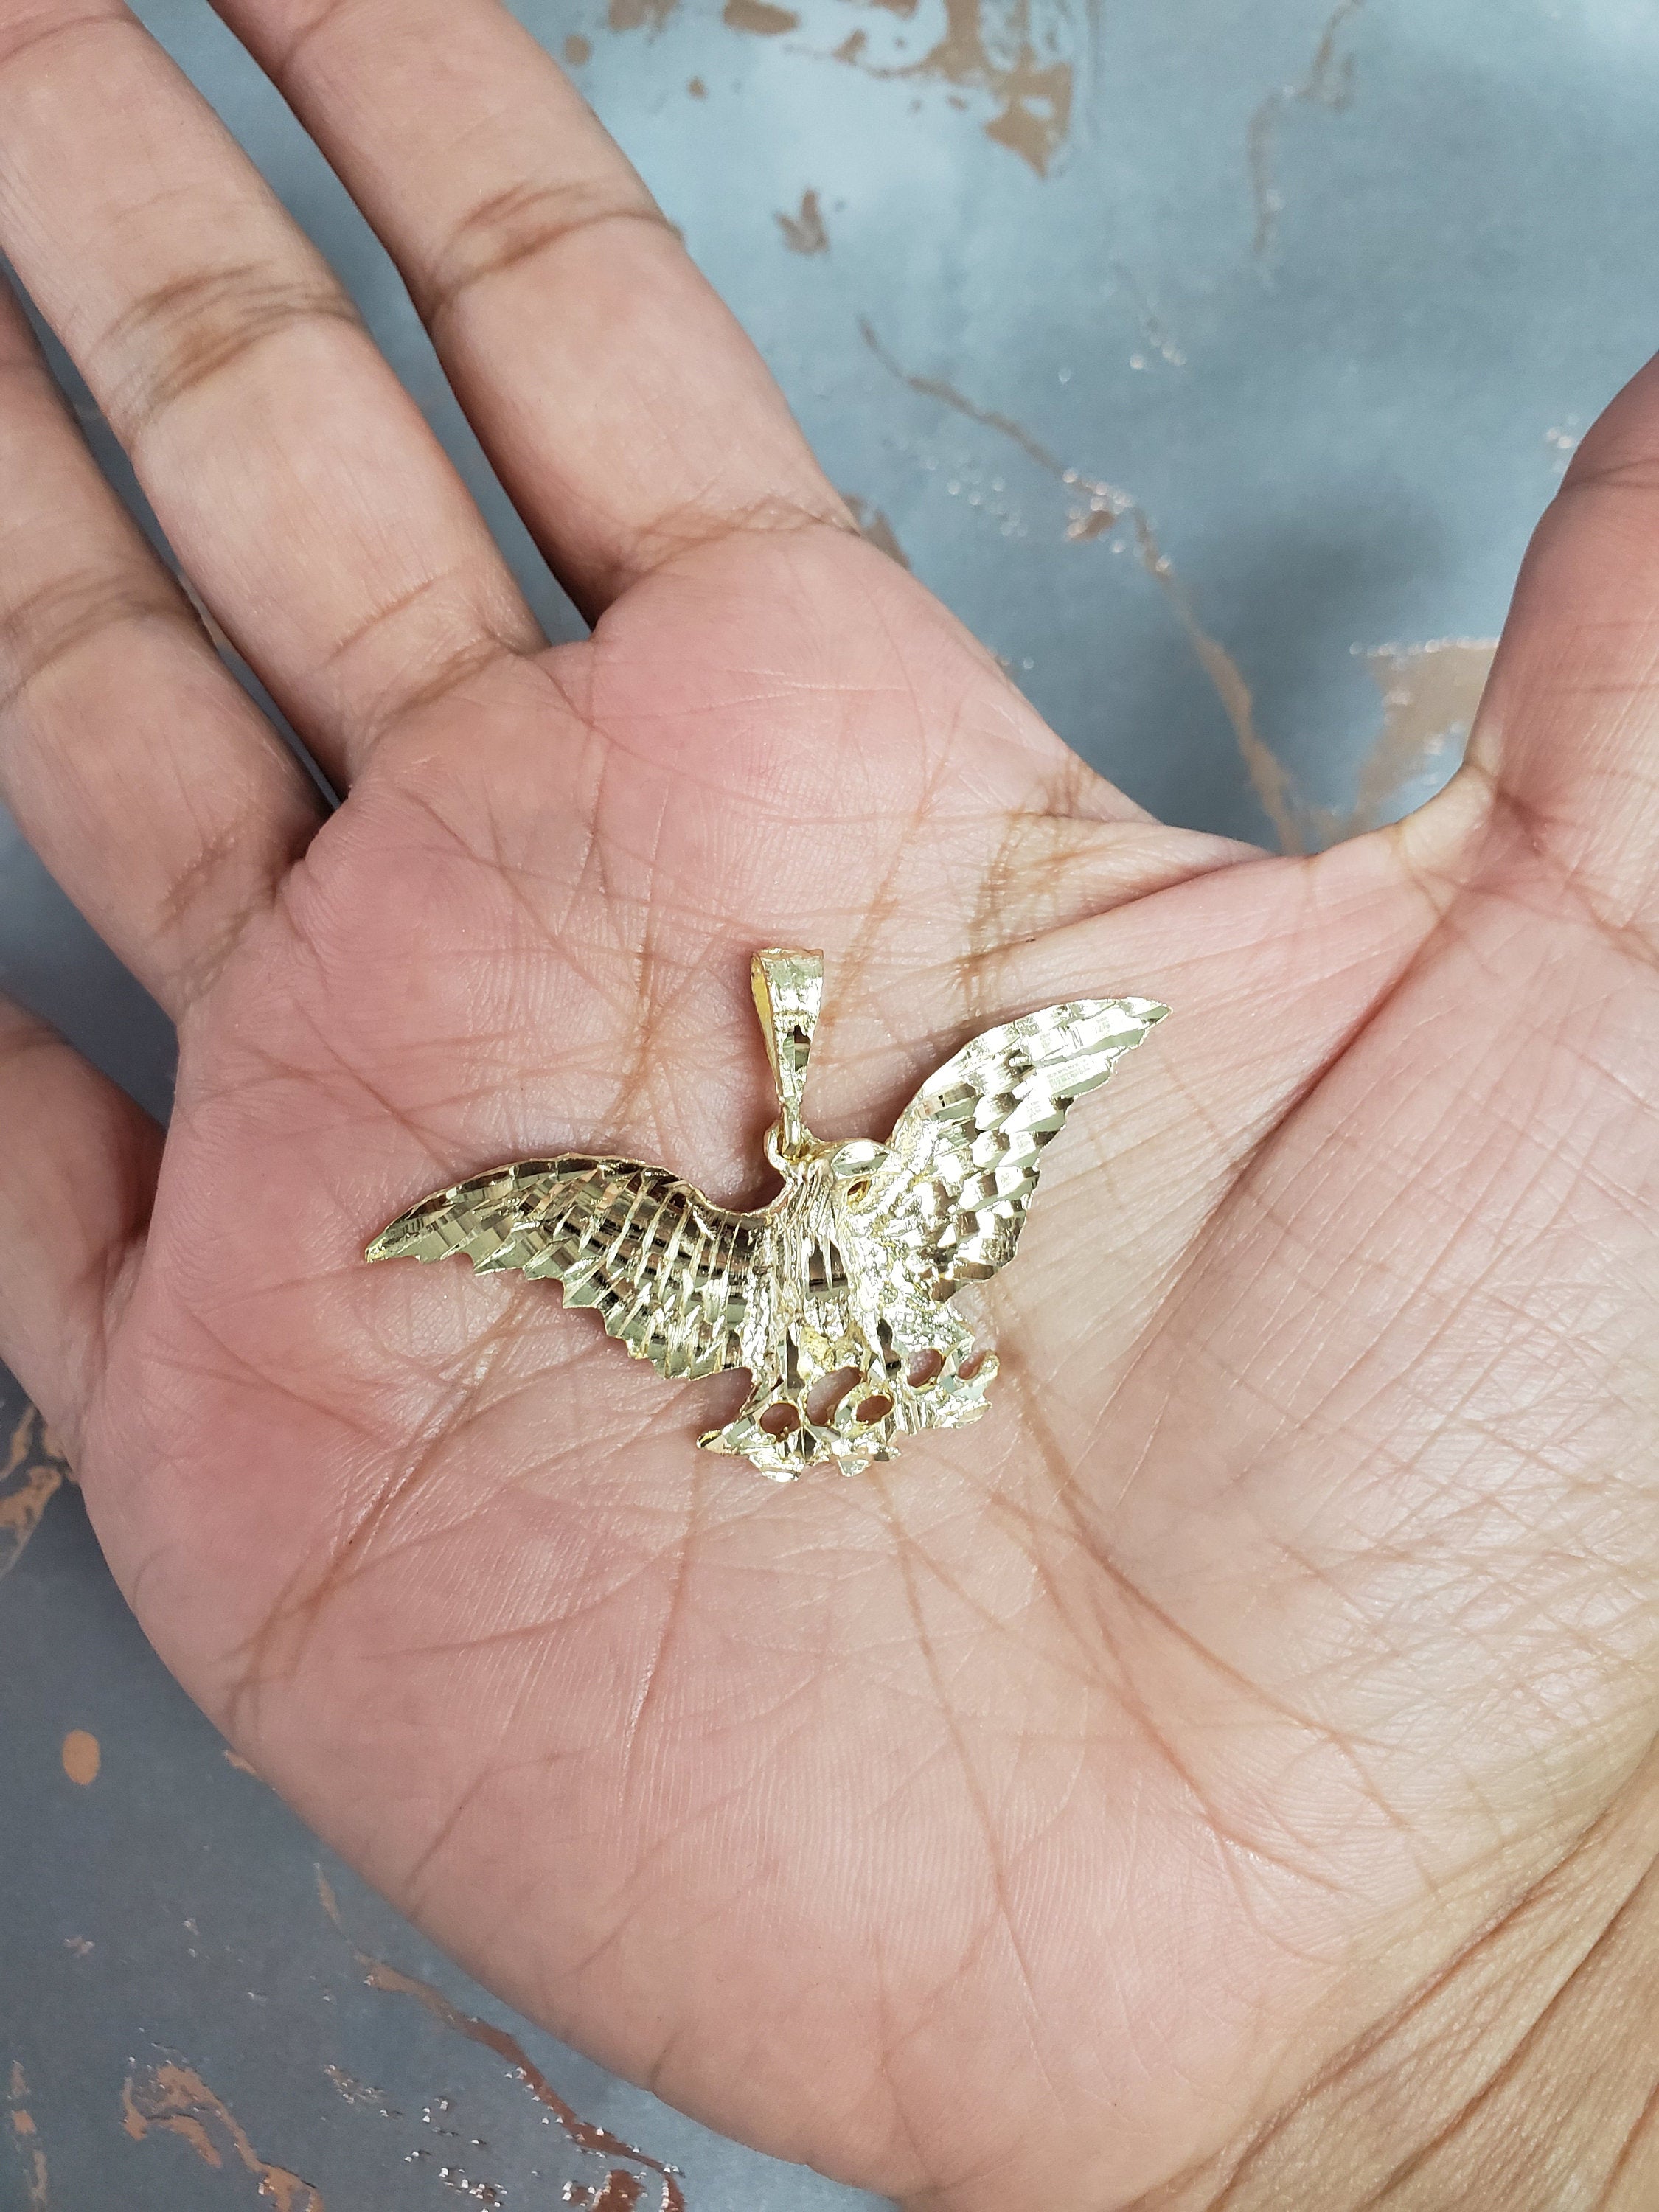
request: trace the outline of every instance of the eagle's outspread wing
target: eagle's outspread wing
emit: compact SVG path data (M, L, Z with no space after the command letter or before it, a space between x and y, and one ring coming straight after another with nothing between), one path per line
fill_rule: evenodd
M722 1209L667 1170L617 1158L569 1154L557 1158L525 1161L485 1172L426 1199L390 1224L367 1249L370 1261L404 1256L429 1261L462 1251L479 1273L512 1270L560 1282L565 1305L595 1309L609 1334L668 1377L698 1377L747 1364L743 1337L754 1299L763 1217Z
M1073 1101L1107 1081L1119 1057L1139 1042L1168 1010L1154 1000L1128 999L1066 1002L983 1031L929 1077L902 1115L889 1141L887 1169L875 1178L872 1210L884 1214L882 1233L904 1247L908 1270L940 1299L1000 1270L1012 1257L1036 1188L1042 1148L1063 1126Z

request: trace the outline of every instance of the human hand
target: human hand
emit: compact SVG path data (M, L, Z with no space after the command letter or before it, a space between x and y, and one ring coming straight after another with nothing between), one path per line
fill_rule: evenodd
M21 1012L0 1024L0 1349L70 1444L115 1575L178 1677L313 1826L487 1984L594 2055L733 2134L939 2211L1251 2202L1248 2145L1630 1806L1654 1725L1656 1180L1653 383L1638 381L1584 447L1532 555L1468 767L1419 816L1309 860L1276 860L1154 823L1072 757L929 594L855 534L754 356L573 91L489 0L221 0L390 246L497 471L595 633L549 651L441 450L319 261L168 62L111 0L12 0L0 15L0 243L106 411L191 582L348 799L329 820L95 472L14 313L0 381L0 780L46 861L179 1025L178 1106L167 1138ZM775 939L826 948L830 985L808 1103L823 1133L883 1133L919 1079L978 1028L1064 997L1140 992L1176 1014L1054 1146L1018 1261L979 1302L1003 1370L977 1429L908 1441L895 1465L779 1488L691 1446L741 1392L661 1383L543 1285L362 1262L367 1237L425 1190L502 1159L595 1146L666 1162L723 1200L750 1201L770 1096L746 989L750 951Z

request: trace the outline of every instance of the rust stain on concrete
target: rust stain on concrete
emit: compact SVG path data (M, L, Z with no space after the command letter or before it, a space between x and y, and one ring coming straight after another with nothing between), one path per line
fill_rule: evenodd
M805 256L827 253L830 245L817 191L810 189L804 193L798 215L793 216L781 212L775 216L789 251Z
M611 2172L601 2184L590 2185L566 2182L562 2193L562 2203L577 2212L635 2212L642 2199L643 2187L636 2175L620 2170Z
M1051 161L1070 131L1073 72L1068 64L1039 66L1027 52L1014 70L1006 73L997 88L1005 103L999 114L984 126L986 136L1015 151L1041 176L1047 175Z
M772 4L772 0L726 0L721 20L731 28L753 35L769 37L782 35L799 28L800 16L789 9Z
M994 429L1010 439L1040 467L1063 482L1066 477L1065 466L1054 453L1013 418L976 405L949 381L908 372L888 352L868 319L860 319L858 327L864 343L885 370L921 397L934 399L977 423Z
M1129 493L1067 466L1040 440L1013 418L975 404L946 380L908 373L886 350L869 322L859 325L866 344L885 368L919 395L929 398L1011 440L1040 468L1062 485L1073 500L1065 533L1070 542L1085 543L1109 536L1126 525L1141 566L1163 592L1225 713L1250 784L1285 853L1306 851L1308 840L1291 775L1256 729L1252 694L1241 670L1224 646L1204 628L1189 591L1158 543L1152 522Z
M1000 104L998 113L983 126L987 136L1021 156L1039 176L1044 176L1070 131L1073 95L1073 73L1070 61L1039 53L1033 39L1030 0L1013 0L1001 25L988 29L984 0L945 0L945 34L918 63L894 74L935 78L958 88L984 90Z
M1074 93L1073 64L1059 52L1058 27L1068 21L1065 9L1051 10L1051 28L1034 27L1031 0L1004 0L990 10L995 20L988 21L988 0L945 0L945 33L925 54L914 63L879 64L866 58L870 44L864 30L854 30L833 52L833 58L878 78L897 81L926 79L945 83L957 93L978 91L997 102L997 112L982 126L987 136L1020 156L1040 176L1045 176L1072 127ZM915 14L915 0L877 0L875 3L907 20Z
M36 2124L26 2101L29 2093L21 2062L13 2061L9 2081L9 2130L13 2145L22 2167L27 2212L50 2212L49 2178L46 2154Z
M1347 835L1377 826L1401 787L1453 752L1462 760L1498 647L1496 639L1446 638L1411 645L1387 645L1364 650L1363 657L1382 699L1382 724L1361 765L1355 805L1341 829Z
M259 2156L241 2124L192 2067L179 2062L167 2062L129 2075L122 2089L123 2124L128 2136L141 2142L156 2130L180 2136L210 2168L234 2172L238 2166L257 2180L257 2199L280 2212L326 2212L325 2200L314 2186L289 2169Z
M641 2202L642 2189L636 2177L623 2172L614 2172L608 2176L599 2194L592 2198L592 2212L633 2212Z
M1162 589L1227 716L1253 792L1272 824L1281 852L1294 854L1307 851L1309 841L1292 775L1256 728L1252 693L1236 661L1224 647L1202 627L1189 591L1160 548L1149 520L1137 504L1127 509L1134 531L1137 552L1143 567Z
M88 1786L97 1779L101 1766L101 1749L97 1737L87 1730L77 1729L67 1732L62 1745L61 1761L64 1773L70 1781L82 1787Z
M1284 200L1275 181L1276 134L1287 111L1295 105L1312 105L1338 113L1352 103L1353 83L1352 54L1338 52L1341 31L1365 4L1365 0L1340 0L1322 27L1309 70L1300 80L1280 86L1263 98L1251 115L1247 133L1247 163L1255 216L1253 246L1257 256L1265 256L1272 245Z
M347 1941L367 1987L411 1998L442 2027L484 2048L506 2063L510 2073L550 2116L576 2149L622 2163L602 2186L617 2185L618 2193L630 2185L635 2193L588 2199L595 2206L633 2208L643 2193L638 2175L627 2168L641 2168L660 2182L659 2212L686 2212L686 2203L676 2170L643 2153L600 2125L583 2118L558 2094L510 2032L463 2010L432 1984L361 1949L347 1933L334 1889L319 1866L316 1877L319 1900L330 1922Z
M1016 154L1040 177L1045 177L1073 129L1076 69L1064 47L1074 35L1074 14L1063 0L1042 0L1042 22L1033 20L1037 0L944 0L945 29L926 52L915 60L880 59L894 47L873 46L869 29L858 26L817 57L835 59L879 81L942 83L951 107L967 109L970 93L988 97L995 110L981 125L987 137ZM772 0L725 0L721 19L728 27L750 35L777 38L801 28L801 13ZM661 27L673 12L678 0L609 0L609 26L614 30ZM867 4L907 23L915 17L920 0L867 0ZM1088 30L1091 52L1097 44L1091 1Z
M67 1462L36 1408L27 1407L13 1429L0 1471L0 1579L15 1566L34 1533L50 1500L70 1474Z
M607 0L607 27L613 32L626 32L647 27L653 35L664 27L676 11L678 0Z

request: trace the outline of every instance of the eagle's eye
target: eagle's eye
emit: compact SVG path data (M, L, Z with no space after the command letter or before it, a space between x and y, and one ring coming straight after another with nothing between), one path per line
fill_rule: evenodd
M872 1186L872 1171L882 1157L882 1147L870 1139L855 1139L842 1146L830 1159L833 1176L845 1186L844 1194L848 1203L855 1207L863 1204L869 1197Z

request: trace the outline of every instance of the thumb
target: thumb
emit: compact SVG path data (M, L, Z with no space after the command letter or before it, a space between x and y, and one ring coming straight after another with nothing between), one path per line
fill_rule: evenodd
M1468 757L1474 773L1490 784L1495 797L1494 831L1522 840L1595 923L1611 931L1645 931L1659 910L1659 361L1650 362L1619 395L1585 438L1556 498L1540 522L1524 562Z

